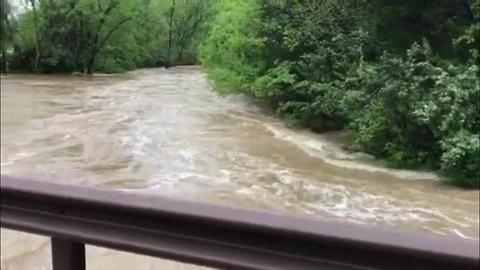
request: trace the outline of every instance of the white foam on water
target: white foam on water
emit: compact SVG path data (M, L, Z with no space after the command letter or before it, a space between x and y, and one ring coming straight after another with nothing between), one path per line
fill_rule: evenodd
M399 178L412 180L413 179L418 179L439 180L439 176L433 173L429 172L414 171L388 168L367 164L353 158L353 160L345 160L345 158L350 156L348 153L341 149L339 145L321 138L317 136L312 139L313 134L307 135L306 132L301 132L289 129L280 124L275 125L267 124L266 128L278 138L287 141L296 145L310 155L321 159L325 162L331 165L348 169L360 170L364 171L385 173Z

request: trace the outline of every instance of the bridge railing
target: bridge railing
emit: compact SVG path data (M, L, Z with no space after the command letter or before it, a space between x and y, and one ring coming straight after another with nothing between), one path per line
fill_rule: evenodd
M85 244L98 246L222 269L444 269L479 269L479 241L422 234L408 233L390 230L384 228L287 215L272 212L248 210L179 200L133 192L111 191L90 188L24 180L3 176L1 180L1 227L52 237L52 262L54 270L85 270Z

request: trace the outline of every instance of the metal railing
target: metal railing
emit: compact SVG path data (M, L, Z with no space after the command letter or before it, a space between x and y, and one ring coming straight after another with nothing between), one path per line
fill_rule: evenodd
M113 191L24 180L3 176L1 180L1 227L52 237L52 262L54 270L85 270L85 244L98 246L223 269L437 269L479 269L479 242L472 240L392 231L384 228L306 218L265 211L258 211L211 205L131 192Z

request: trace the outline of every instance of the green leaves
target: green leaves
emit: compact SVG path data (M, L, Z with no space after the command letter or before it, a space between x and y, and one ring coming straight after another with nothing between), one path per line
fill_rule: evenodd
M220 1L216 3L216 14L206 38L200 48L200 55L202 64L212 78L214 79L217 90L222 91L230 90L231 91L254 91L252 86L256 78L259 77L259 71L262 65L260 55L262 49L264 45L264 39L258 36L259 21L258 16L259 8L255 0L249 0L247 1Z
M295 75L291 73L290 69L285 65L280 65L271 69L264 75L255 80L252 85L254 95L259 98L264 98L278 96L282 95L282 90L284 87L293 85L295 83L296 79Z
M476 187L480 187L480 172L479 168L480 162L480 140L478 135L462 129L450 137L445 139L442 144L443 153L441 158L442 160L442 170L451 177L451 181L455 184L463 186Z
M363 112L353 126L357 131L359 143L376 155L385 157L398 165L406 165L425 164L434 169L440 168L450 175L455 175L454 179L460 184L473 186L477 183L480 164L474 154L478 152L474 135L478 138L479 124L479 103L478 66L474 65L469 67L446 65L434 57L425 40L422 45L414 43L408 51L405 59L384 55L378 64L373 64L377 79L365 81L365 89L377 88L377 92L370 92L370 104L359 111Z

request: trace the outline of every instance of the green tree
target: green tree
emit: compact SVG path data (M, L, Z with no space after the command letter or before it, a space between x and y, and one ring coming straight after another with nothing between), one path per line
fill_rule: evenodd
M0 68L3 72L8 70L8 57L7 52L12 46L14 38L14 23L12 13L12 9L8 1L9 0L1 0L0 4L1 12L1 26L0 55L1 64Z

